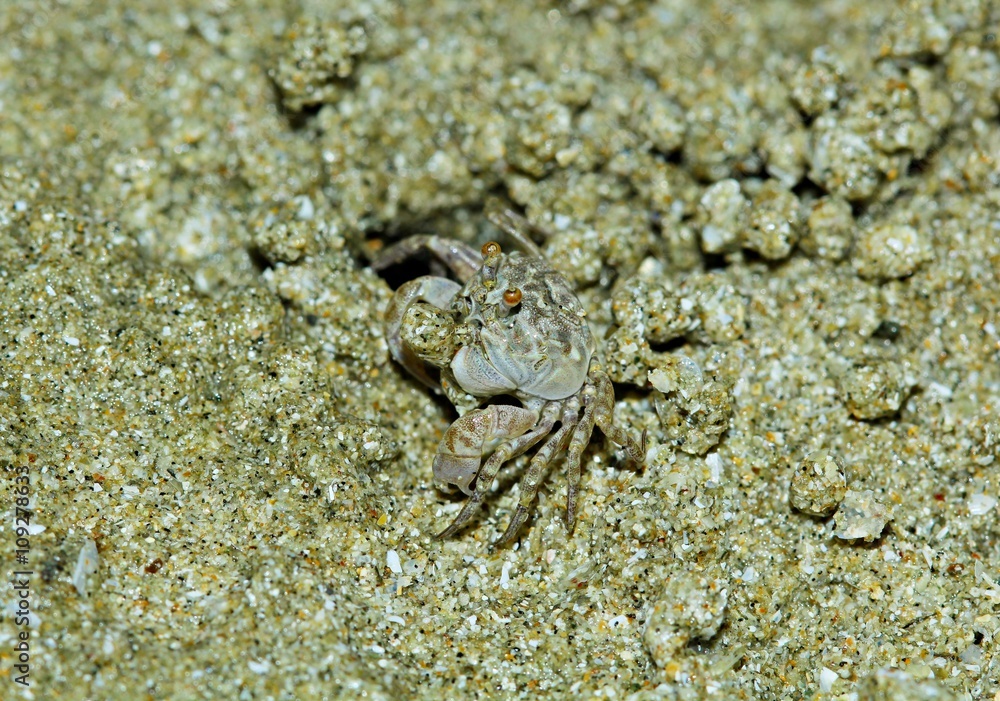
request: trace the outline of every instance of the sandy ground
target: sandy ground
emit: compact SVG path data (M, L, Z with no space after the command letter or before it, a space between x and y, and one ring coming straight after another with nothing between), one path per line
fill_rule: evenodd
M0 498L0 566L12 584L0 590L0 697L46 699L558 699L999 699L1000 559L997 462L1000 452L1000 7L995 0L864 2L423 2L14 0L0 4ZM501 196L537 226L536 240L582 301L617 393L617 423L649 441L644 467L633 466L598 431L586 452L576 530L564 527L565 471L553 466L514 545L490 551L516 506L525 457L502 471L479 519L450 540L434 539L463 504L435 488L430 462L457 410L406 374L389 356L382 316L397 284L432 268L419 261L380 277L366 265L382 246L413 233L438 233L477 245L501 235L481 215L488 197Z

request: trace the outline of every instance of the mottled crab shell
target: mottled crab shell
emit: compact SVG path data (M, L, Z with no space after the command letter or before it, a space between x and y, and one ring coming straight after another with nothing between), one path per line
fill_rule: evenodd
M478 325L478 342L465 346L455 355L450 366L458 383L471 395L483 397L510 392L526 397L548 400L564 399L578 392L585 382L595 345L581 305L560 276L544 259L531 258L516 252L498 256L495 270L485 265L465 286L460 295L468 310L464 321ZM512 298L518 301L512 308L507 302Z

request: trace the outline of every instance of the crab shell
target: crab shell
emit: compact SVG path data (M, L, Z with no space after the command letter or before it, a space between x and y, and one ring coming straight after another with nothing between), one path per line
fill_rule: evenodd
M543 259L529 257L516 252L487 258L482 268L469 280L456 297L452 310L471 329L473 342L461 347L451 361L450 368L458 384L468 393L478 397L513 394L526 403L564 399L579 392L586 380L595 345L583 308L562 277ZM511 306L512 297L518 301Z

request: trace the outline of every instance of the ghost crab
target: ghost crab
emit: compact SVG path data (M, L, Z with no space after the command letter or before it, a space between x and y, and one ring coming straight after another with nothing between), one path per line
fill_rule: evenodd
M453 485L469 496L457 517L438 537L451 537L474 518L501 466L545 439L522 476L520 501L503 535L494 545L509 543L527 519L548 462L565 448L568 477L566 512L567 529L573 530L581 472L581 456L596 425L637 464L644 460L646 432L638 442L614 423L614 393L611 381L594 358L595 344L582 307L565 278L552 268L527 234L529 224L519 215L495 202L487 206L487 216L524 250L505 254L496 242L489 242L479 251L459 241L432 235L412 236L387 249L371 265L380 271L425 250L441 261L462 284L441 276L427 275L405 282L395 293L386 312L385 331L392 356L414 376L449 397L461 413L440 441L433 463L434 480L443 488ZM514 396L522 405L490 404L476 408L463 407L463 392L478 403L500 395ZM429 366L440 368L440 381L434 379Z

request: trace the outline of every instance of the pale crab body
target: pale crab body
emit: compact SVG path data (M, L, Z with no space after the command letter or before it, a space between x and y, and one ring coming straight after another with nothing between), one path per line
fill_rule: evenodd
M577 298L566 290L564 278L550 267L544 258L530 258L518 252L507 255L498 252L488 265L484 264L459 292L451 310L474 330L472 342L459 348L449 366L460 387L477 398L512 393L524 400L538 399L553 400L564 399L580 391L586 378L594 351L594 342L585 318L585 313ZM517 296L518 291L520 300L512 306L507 303Z
M580 476L580 460L595 425L639 463L644 457L645 433L639 443L613 423L614 397L611 381L594 360L595 344L583 308L566 279L552 267L526 234L526 221L509 210L494 208L489 217L515 240L526 252L503 253L497 243L489 242L479 252L463 243L436 236L413 236L386 250L372 265L377 270L399 263L421 250L428 250L446 265L460 282L437 276L424 276L404 283L395 294L386 313L386 335L392 356L414 375L433 388L441 387L462 413L459 395L464 392L481 402L500 395L514 396L523 405L489 404L465 411L448 429L438 446L433 467L435 480L441 487L456 486L471 497L441 538L455 533L473 518L502 464L547 438L522 477L519 505L499 543L510 541L525 522L547 464L563 449L568 472L567 523L572 528ZM433 378L429 365L440 369L440 381Z

